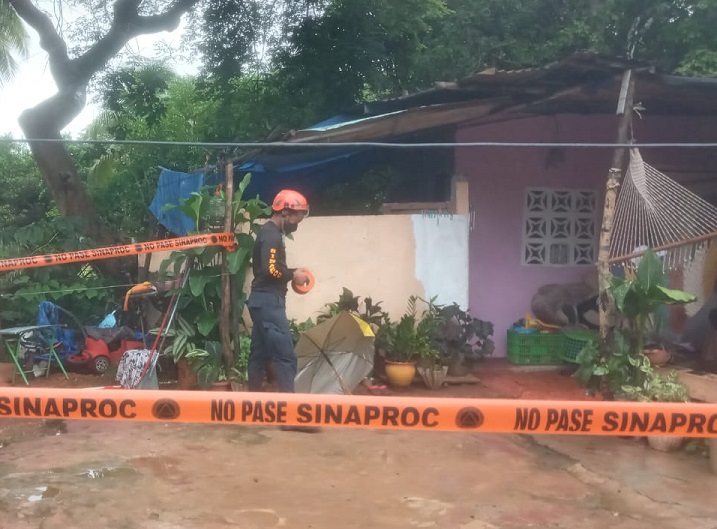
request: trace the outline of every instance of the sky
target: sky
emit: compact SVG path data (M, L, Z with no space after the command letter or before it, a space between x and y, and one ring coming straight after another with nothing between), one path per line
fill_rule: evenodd
M0 87L0 135L8 134L13 137L20 138L24 137L17 121L23 110L34 106L55 93L56 88L49 70L46 53L40 48L38 35L29 27L28 31L31 40L28 44L29 52L26 58L19 59L19 69L15 76ZM182 25L172 33L167 32L142 36L129 42L127 47L133 54L148 57L154 56L154 46L162 41L174 47L179 47L183 29ZM92 96L88 94L88 104L79 116L62 131L76 137L92 122L99 112L98 108L90 102ZM196 68L189 64L176 64L174 70L181 74L196 73Z

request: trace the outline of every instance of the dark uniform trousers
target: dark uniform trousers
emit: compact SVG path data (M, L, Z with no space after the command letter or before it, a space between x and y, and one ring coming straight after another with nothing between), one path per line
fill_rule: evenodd
M297 362L285 307L285 298L278 293L265 291L252 291L247 303L253 324L251 346L248 364L248 391L261 391L268 363L272 362L276 383L280 392L294 392L294 381L297 370Z

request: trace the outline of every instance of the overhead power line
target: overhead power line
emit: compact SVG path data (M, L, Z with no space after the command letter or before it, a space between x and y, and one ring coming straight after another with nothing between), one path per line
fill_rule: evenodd
M46 139L0 138L0 143L55 143L78 144L123 145L156 146L173 146L202 147L215 149L238 148L308 148L366 147L404 149L427 148L445 148L464 147L468 148L487 147L538 148L642 148L717 148L716 142L696 143L691 142L683 143L595 143L583 142L577 143L555 142L434 142L408 143L376 142L338 142L334 143L318 142L197 142L150 140L102 140Z

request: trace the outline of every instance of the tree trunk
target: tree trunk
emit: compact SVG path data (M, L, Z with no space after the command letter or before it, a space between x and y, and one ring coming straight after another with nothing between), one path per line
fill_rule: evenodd
M31 139L29 143L33 156L52 194L61 215L84 218L86 222L86 234L101 246L110 246L118 241L98 215L78 175L73 161L68 151L63 143L31 141L34 139L61 139L59 131L49 129L41 113L32 109L24 112L20 119L20 124L26 137Z
M58 140L62 138L54 120L58 113L67 111L66 98L59 94L22 113L19 122L25 136L30 140L29 144L33 157L49 188L61 216L79 217L85 221L84 233L99 246L111 246L119 241L98 214L78 174L74 163L65 145L59 142L31 141L45 139ZM122 272L126 259L117 258L96 263L97 268L108 274L118 275Z
M600 333L603 345L607 336L612 317L613 307L608 292L611 277L609 265L610 249L614 220L616 202L623 171L625 148L616 148L614 152L611 166L606 184L606 191L599 247L598 260L599 286L599 315ZM624 74L618 113L622 110L622 115L619 123L616 143L627 143L633 108L634 81L631 70Z
M47 52L49 68L59 92L38 105L22 113L19 123L29 143L34 158L62 215L80 217L86 221L85 233L101 246L108 246L117 242L117 238L97 213L79 177L69 152L63 143L31 141L44 139L61 140L60 133L85 107L87 87L92 76L102 69L123 47L131 39L141 35L163 31L171 31L178 26L182 15L194 6L199 0L174 0L165 6L164 12L151 15L140 15L140 2L136 0L114 0L112 8L112 23L110 28L82 54L74 58L69 57L67 44L48 14L30 0L7 0L20 18L37 32L40 39L40 46ZM118 273L123 266L122 259L111 259L98 264L98 268L111 273Z

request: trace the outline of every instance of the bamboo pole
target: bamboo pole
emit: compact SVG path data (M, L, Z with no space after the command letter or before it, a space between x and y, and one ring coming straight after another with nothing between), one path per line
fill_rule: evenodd
M617 196L622 177L623 171L625 148L619 147L614 150L612 163L608 173L597 263L599 279L599 314L600 334L604 344L609 330L613 308L608 293L611 275L609 259ZM634 81L631 70L627 70L623 75L623 80L616 114L621 116L619 120L616 143L627 143L632 116L634 85Z
M234 358L231 341L231 286L227 251L224 249L222 253L222 299L220 317L220 333L225 367L227 372L234 366ZM228 161L226 165L225 202L225 210L224 229L225 233L233 233L234 228L233 223L233 199L234 191L233 168L234 166L232 161Z
M706 242L711 240L717 238L717 231L712 231L712 232L691 238L651 248L652 251L657 252L669 250L689 245L693 245ZM621 263L644 255L649 250L643 250L620 256L618 256L608 259L609 264Z

